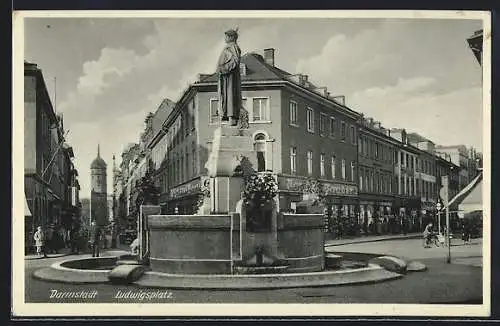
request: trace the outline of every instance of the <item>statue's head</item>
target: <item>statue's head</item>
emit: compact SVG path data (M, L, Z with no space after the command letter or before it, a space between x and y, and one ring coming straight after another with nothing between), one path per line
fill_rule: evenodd
M238 38L238 29L232 30L234 29L231 29L225 32L225 37L226 43L233 42L235 42Z

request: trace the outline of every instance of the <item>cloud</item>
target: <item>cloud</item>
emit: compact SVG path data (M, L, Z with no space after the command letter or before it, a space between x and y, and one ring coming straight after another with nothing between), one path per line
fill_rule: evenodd
M478 87L465 88L442 93L435 92L433 87L436 83L436 79L425 77L416 77L411 79L401 79L394 85L388 85L384 87L370 88L353 93L347 99L348 105L359 112L380 121L387 128L405 128L410 132L417 132L438 144L447 145L463 144L482 149L482 134L478 131L482 130L482 89Z
M476 68L469 48L465 48L459 56L449 42L461 43L451 35L439 35L443 29L448 33L455 33L456 27L421 29L404 22L394 24L380 22L349 22L327 19L320 22L313 20L215 19L97 20L87 32L79 34L83 27L73 28L73 32L66 35L62 29L56 39L74 55L65 56L66 60L76 57L71 78L65 85L72 90L59 93L58 111L64 113L66 127L72 128L70 142L74 148L82 186L82 194L89 191L89 166L95 155L97 142L101 142L101 153L110 166L112 152L120 156L120 150L129 142L137 142L143 127L144 118L147 112L155 111L165 96L176 102L198 73L212 73L223 42L223 32L229 28L240 27L240 46L243 52L258 51L271 47L276 49L276 64L292 73L301 72L309 75L312 82L320 86L327 86L333 95L346 95L348 104L365 111L394 126L424 126L404 117L408 112L412 118L422 109L429 114L450 114L438 108L455 107L454 120L460 119L456 113L462 110L468 118L459 123L471 123L471 135L477 128L469 114L477 107L477 95L473 87L456 86L452 83L462 83L460 73L470 77ZM464 61L470 59L473 68L450 66L450 62L458 64ZM54 60L52 54L45 50L47 61ZM108 170L108 184L111 185L111 170ZM61 67L55 62L52 67ZM79 77L72 77L79 71Z

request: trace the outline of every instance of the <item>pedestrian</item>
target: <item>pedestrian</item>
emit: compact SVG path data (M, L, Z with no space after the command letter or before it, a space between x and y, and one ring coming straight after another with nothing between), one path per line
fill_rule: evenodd
M40 258L41 257L43 253L43 257L48 257L46 256L45 247L45 235L41 226L39 226L38 225L37 230L34 235L35 244L37 252L37 254Z
M98 226L97 228L96 224L94 220L91 225L90 232L89 242L91 246L92 256L93 257L99 257L100 236L100 232Z
M45 237L44 246L46 252L49 253L53 253L53 226L51 225L50 224L45 233Z
M423 240L424 248L429 248L430 246L429 244L431 239L432 233L432 229L433 225L432 222L429 222L425 228L423 232Z

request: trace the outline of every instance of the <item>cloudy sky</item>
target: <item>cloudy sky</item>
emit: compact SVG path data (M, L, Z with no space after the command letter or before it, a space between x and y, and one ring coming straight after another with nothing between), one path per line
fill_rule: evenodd
M98 142L101 148L101 154L108 164L108 191L110 191L112 155L116 155L118 164L121 151L128 142L137 142L147 112L154 111L165 96L176 101L185 87L196 78L196 73L210 73L214 71L216 60L222 45L224 31L237 26L240 31L240 45L243 52L261 52L265 48L272 47L276 49L275 60L277 66L292 73L305 73L318 86L326 85L333 95L345 95L347 105L353 109L376 118L386 127L403 127L412 132L417 132L440 144L447 145L460 144L482 148L481 69L466 42L466 38L482 27L480 20L454 20L309 19L230 19L72 18L25 18L25 60L38 64L42 70L50 94L54 94L54 76L57 80L56 110L64 114L65 128L70 130L67 141L74 147L82 188L81 197L89 197L90 163L95 158Z

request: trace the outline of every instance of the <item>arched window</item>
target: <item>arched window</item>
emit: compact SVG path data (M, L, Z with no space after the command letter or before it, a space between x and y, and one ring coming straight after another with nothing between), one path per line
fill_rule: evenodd
M257 153L257 170L258 172L265 171L266 169L266 149L267 143L266 145L267 136L263 133L257 133L254 137L254 148Z

